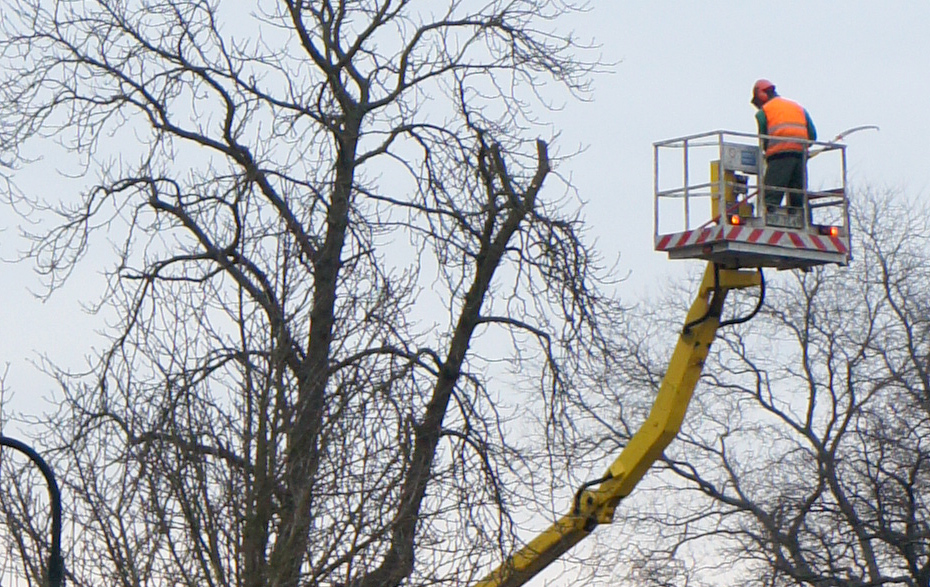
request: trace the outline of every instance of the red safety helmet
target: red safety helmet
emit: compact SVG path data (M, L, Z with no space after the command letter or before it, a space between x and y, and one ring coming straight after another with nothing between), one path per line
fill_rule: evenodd
M776 89L773 83L766 79L758 79L753 86L753 96L751 100L752 105L759 107L769 100L768 91Z

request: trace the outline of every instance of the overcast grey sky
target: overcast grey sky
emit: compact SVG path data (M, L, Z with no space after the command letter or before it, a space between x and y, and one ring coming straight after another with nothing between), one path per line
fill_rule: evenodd
M553 117L553 125L563 132L557 148L564 152L585 144L588 150L557 171L570 175L586 203L585 214L606 258L621 255L620 269L631 273L624 295L629 300L662 275L683 273L695 262L671 262L652 250L652 143L662 139L719 129L755 132L754 110L749 101L752 82L761 76L772 80L784 96L799 101L809 110L824 140L854 125L877 124L882 131L857 134L849 138L849 181L858 186L895 187L928 200L930 172L925 151L930 131L926 110L930 91L930 35L930 3L916 0L880 2L783 0L779 2L638 0L633 2L599 1L589 13L565 21L581 36L600 43L604 60L616 63L613 73L597 78L593 102L569 105ZM81 279L43 304L31 296L26 288L40 289L38 280L27 265L0 265L3 335L0 339L0 364L10 363L8 382L17 396L16 406L41 406L34 398L47 395L53 383L37 375L28 362L43 353L77 370L99 324L81 311L80 302L94 299L100 290ZM0 251L6 259L15 247L15 222L7 216L0 224Z

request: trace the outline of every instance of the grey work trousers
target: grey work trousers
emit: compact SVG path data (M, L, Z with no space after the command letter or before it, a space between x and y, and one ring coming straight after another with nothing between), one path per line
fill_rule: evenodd
M801 191L805 189L805 156L801 153L781 153L766 160L766 169L764 178L765 194L765 206L780 206L785 193L784 189L780 190L776 188L786 188L799 191L789 193L789 203L791 207L799 208L803 206L803 195Z

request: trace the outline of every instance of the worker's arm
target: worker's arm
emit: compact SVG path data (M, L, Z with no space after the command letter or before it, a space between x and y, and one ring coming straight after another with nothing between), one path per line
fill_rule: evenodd
M756 113L755 117L757 122L759 136L763 136L768 134L767 123L767 119L765 114L763 110L759 109ZM763 143L762 147L764 151L768 147L768 139L763 139Z
M806 109L804 111L805 114L809 140L813 141L817 141L817 132L812 119Z

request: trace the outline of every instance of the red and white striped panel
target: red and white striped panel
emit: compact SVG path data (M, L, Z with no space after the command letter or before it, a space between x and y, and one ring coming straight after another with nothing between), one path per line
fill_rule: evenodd
M755 228L743 226L715 226L659 236L656 241L656 251L666 251L723 241L752 243L790 249L819 251L844 254L848 253L848 247L845 241L839 237L811 234L805 231L784 230L771 228Z

